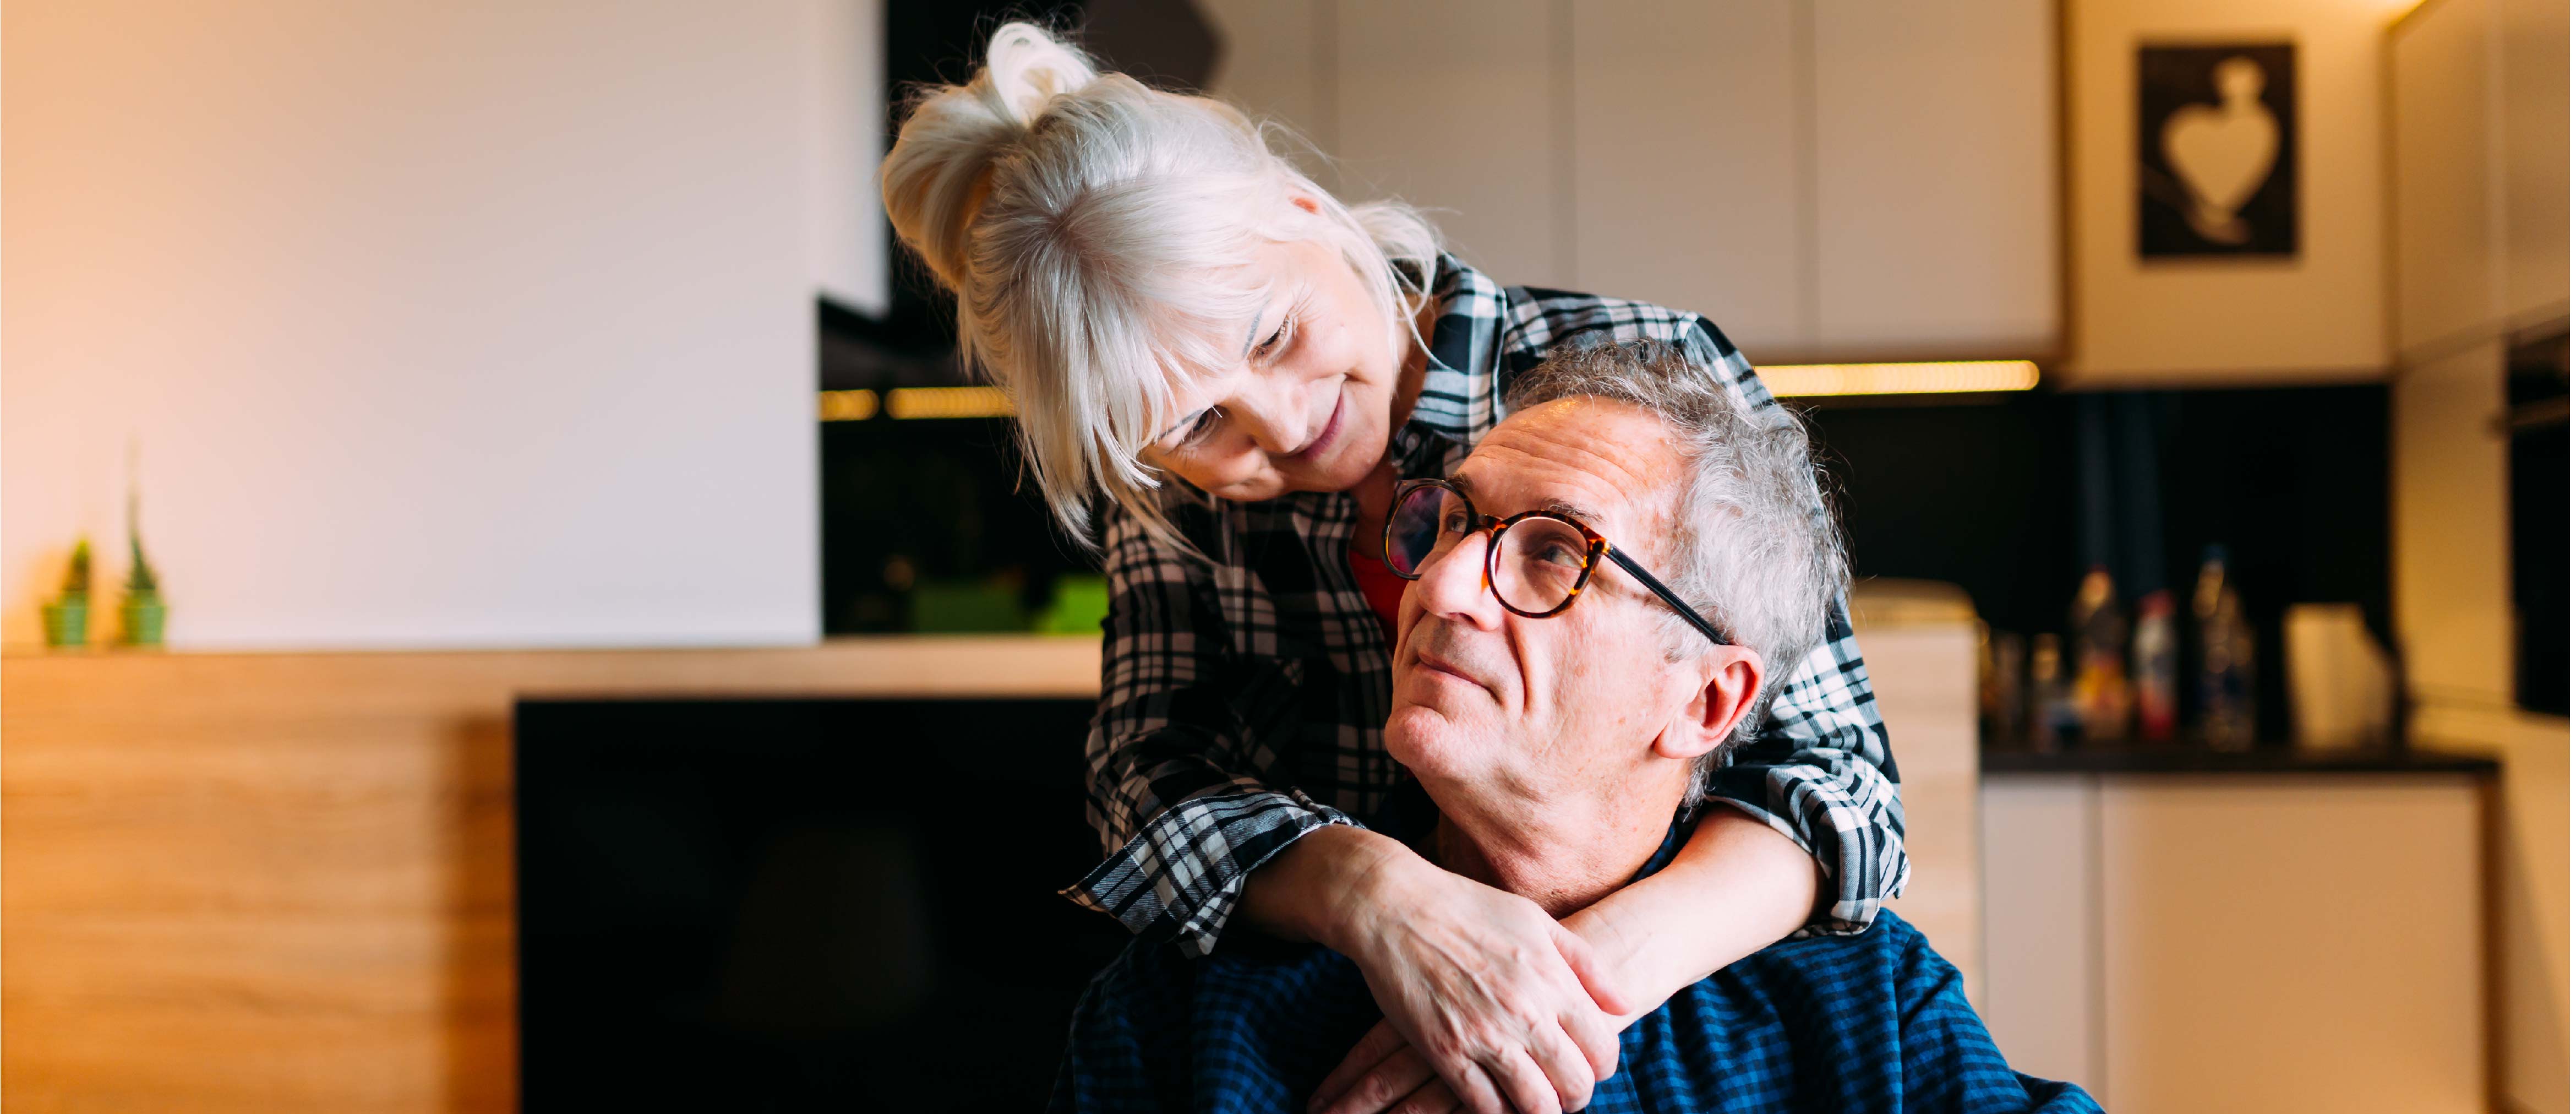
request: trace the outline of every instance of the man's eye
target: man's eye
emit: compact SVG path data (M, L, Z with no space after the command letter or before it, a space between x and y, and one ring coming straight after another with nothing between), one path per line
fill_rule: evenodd
M1542 546L1532 555L1544 563L1571 568L1579 568L1583 563L1583 554L1570 546L1562 543L1549 543Z
M1469 528L1468 516L1465 511L1452 509L1442 515L1439 524L1440 532L1446 536L1456 536L1465 533Z

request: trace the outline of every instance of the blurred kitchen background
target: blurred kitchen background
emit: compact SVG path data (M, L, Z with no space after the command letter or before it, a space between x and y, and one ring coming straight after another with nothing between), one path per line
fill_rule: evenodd
M0 717L0 1098L37 1108L479 1110L629 1103L1024 1109L1044 1090L1070 996L1119 934L1051 895L1094 859L1077 783L1104 594L1095 563L1022 489L1006 402L959 367L940 297L890 242L872 178L910 83L957 79L1002 17L1068 26L1112 66L1231 100L1283 126L1328 188L1428 206L1457 253L1503 281L1650 300L1710 315L1813 426L1862 579L1855 607L1905 777L1916 888L1897 906L1955 960L2017 1069L2081 1082L2114 1109L2569 1110L2568 8L2538 0L1600 0L1097 0L1041 6L877 0L631 5L21 0L0 13ZM977 830L951 784L1029 801L1030 841ZM1024 1056L972 1063L929 1035L972 1031Z

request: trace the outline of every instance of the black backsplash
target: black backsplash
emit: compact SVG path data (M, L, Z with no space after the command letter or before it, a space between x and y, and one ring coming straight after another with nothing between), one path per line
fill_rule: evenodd
M2110 567L2130 600L2160 585L2187 595L2206 543L2224 543L2260 640L2258 698L2263 737L2288 737L2279 622L2289 603L2354 601L2392 649L2390 614L2388 391L2378 386L2079 394L2034 393L1964 404L1898 404L1882 399L1806 408L1860 576L1923 578L1959 584L1995 630L2062 633L2079 576L2096 561ZM834 634L907 629L904 594L886 581L886 565L900 556L921 579L1017 581L1034 608L1061 573L1096 568L1095 559L1058 532L1021 478L1007 420L895 421L880 419L823 425L824 630Z
M2289 737L2280 634L2283 610L2298 602L2357 602L2382 643L2403 652L2391 637L2389 393L2377 384L2300 388L2017 395L1998 401L1945 405L1860 401L1805 409L1833 484L1859 576L1923 578L1959 584L1996 631L2064 633L2078 580L2092 563L2110 567L2129 602L2160 585L2187 599L2205 544L2224 543L2258 637L2258 730L2265 740Z

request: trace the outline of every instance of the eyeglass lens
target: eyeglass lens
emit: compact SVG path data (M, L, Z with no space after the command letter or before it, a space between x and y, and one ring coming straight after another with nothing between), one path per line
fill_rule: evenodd
M1571 597L1580 581L1590 552L1587 539L1570 524L1546 517L1529 517L1516 522L1496 539L1490 567L1495 594L1512 610L1534 614L1553 611ZM1470 506L1444 486L1428 485L1411 490L1392 512L1387 558L1399 574L1415 578L1433 558L1443 555L1479 525Z

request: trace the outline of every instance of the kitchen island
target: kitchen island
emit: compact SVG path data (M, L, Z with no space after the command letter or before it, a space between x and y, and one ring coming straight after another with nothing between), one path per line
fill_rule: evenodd
M454 652L238 653L8 650L0 659L0 997L0 1104L53 1107L273 1111L507 1111L519 1107L511 709L519 698L797 698L826 700L1088 698L1098 691L1098 639L1089 636L900 636L835 639L805 647ZM1897 905L1980 985L1973 629L1963 596L1937 585L1865 585L1855 603L1862 644L1904 770L1914 887Z

